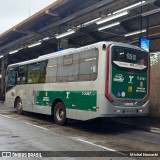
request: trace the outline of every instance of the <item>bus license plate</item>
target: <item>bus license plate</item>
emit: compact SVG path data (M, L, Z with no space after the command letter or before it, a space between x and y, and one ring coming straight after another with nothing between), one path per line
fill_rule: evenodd
M129 102L125 103L125 106L133 106L135 104L131 103L127 103Z
M124 109L124 113L129 114L134 114L138 111L135 109Z

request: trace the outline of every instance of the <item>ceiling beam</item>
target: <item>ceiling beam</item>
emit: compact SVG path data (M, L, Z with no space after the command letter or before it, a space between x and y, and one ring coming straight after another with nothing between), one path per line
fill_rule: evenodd
M94 10L98 8L102 7L107 4L112 2L113 1L115 0L106 0L108 1L104 0L102 1L97 3L78 12L75 13L63 19L52 24L48 26L43 28L41 31L43 31L48 30L52 28L60 25L67 22L72 20L76 18L77 17L79 17L88 13L89 13Z
M60 15L56 12L52 12L49 10L48 9L45 13L54 17L56 17Z
M58 26L64 23L74 19L77 17L81 16L94 10L100 7L104 7L102 6L106 5L111 2L115 0L104 0L102 1L97 3L89 7L85 8L85 9L75 13L65 18L50 25L39 30L39 32L45 32L47 30L53 29L53 28ZM0 47L0 52L5 49L5 48L10 47L16 44L24 41L28 39L30 39L35 35L28 35L24 37L14 41L2 47Z
M41 35L35 32L30 31L26 31L15 28L12 30L15 32L31 35Z
M98 40L97 36L96 36L93 34L91 32L88 28L82 28L77 31L77 32L81 34L81 35L85 35L89 37L94 41L97 41Z
M93 5L84 9L69 16L61 20L54 23L39 30L38 31L43 33L47 31L48 30L52 30L53 28L65 23L72 20L91 12L92 11L97 9L98 8L103 7L108 4L114 1L114 0L103 0L100 2L96 3ZM14 45L18 43L19 44L27 40L32 39L36 35L34 34L33 36L33 32L31 35L31 33L28 35L24 36L24 37L14 41L2 47L0 47L0 52L4 50L6 48L12 47ZM152 3L156 0L151 0L145 3L146 4ZM27 33L26 31L25 34ZM129 21L129 18L128 19Z

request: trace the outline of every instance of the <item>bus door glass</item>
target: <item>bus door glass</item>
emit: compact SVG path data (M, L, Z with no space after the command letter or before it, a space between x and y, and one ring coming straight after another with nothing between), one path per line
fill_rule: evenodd
M8 87L9 86L15 86L16 82L16 71L12 70L8 70L7 73L6 82Z

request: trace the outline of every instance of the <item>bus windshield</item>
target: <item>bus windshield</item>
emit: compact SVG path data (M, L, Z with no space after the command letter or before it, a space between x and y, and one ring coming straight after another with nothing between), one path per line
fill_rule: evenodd
M128 68L138 70L142 70L147 69L148 65L148 54L145 54L147 53L139 50L123 47L117 46L113 46L112 49L112 61L113 65L118 66L116 67Z
M7 72L6 83L7 81L7 86L15 86L16 82L16 71L12 70L8 70Z

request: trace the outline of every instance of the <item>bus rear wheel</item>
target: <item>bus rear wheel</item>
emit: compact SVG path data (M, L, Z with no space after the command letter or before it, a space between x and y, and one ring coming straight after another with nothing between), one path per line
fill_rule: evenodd
M61 125L65 125L67 121L66 116L66 109L63 103L61 102L59 102L55 105L54 110L54 120L56 124Z
M19 98L16 102L16 109L18 114L22 115L23 113L23 108L21 99Z

